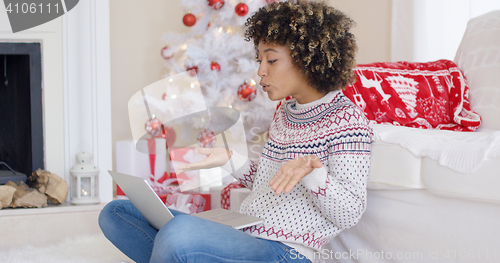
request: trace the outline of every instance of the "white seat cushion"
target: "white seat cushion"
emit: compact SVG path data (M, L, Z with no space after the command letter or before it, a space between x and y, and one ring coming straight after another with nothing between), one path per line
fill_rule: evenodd
M474 172L468 173L459 173L439 164L437 161L424 157L422 160L422 179L428 191L438 195L472 200L486 202L500 203L500 192L498 188L500 184L500 157L489 159L481 163Z

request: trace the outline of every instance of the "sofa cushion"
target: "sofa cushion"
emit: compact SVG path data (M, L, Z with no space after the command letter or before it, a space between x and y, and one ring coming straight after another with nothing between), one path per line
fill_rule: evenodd
M498 191L498 185L500 185L500 178L497 173L500 169L500 155L495 158L488 158L483 162L473 171L469 173L461 173L440 164L439 161L428 158L423 156L421 164L422 180L428 191L438 195L487 202L500 203L500 191Z
M421 157L415 155L406 148L398 144L386 143L376 136L371 146L371 161L367 187L369 189L419 189L426 188L421 179L421 173L420 169L421 165ZM371 126L376 133L389 126L381 127L383 125L372 124ZM390 127L394 129L409 129L405 127Z
M461 43L458 49L454 60L465 75L470 89L470 98L471 108L478 112L482 118L482 122L481 129L493 129L500 130L500 27L500 9L474 18L469 21Z
M408 62L358 64L354 70L358 78L355 83L346 87L343 93L359 106L364 112L368 119L375 123L398 125L417 128L436 129L462 131L475 131L479 126L481 119L478 114L471 110L468 99L469 88L461 71L454 62L447 59L424 63Z

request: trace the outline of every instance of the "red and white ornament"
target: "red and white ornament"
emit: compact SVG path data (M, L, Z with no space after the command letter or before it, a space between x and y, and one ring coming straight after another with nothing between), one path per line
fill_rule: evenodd
M208 1L208 5L213 7L216 11L217 10L221 9L224 5L224 0L206 0Z
M197 75L195 74L198 74L198 67L196 66L191 66L193 67L189 67L186 69L189 73L189 75L193 77Z
M239 87L237 93L240 100L245 101L250 101L254 99L255 99L257 91L255 87L255 85L253 81L246 81L241 85Z
M198 142L200 147L207 148L211 148L214 146L215 146L216 141L216 137L213 131L208 128L199 133L198 137L197 135L197 140Z
M145 124L145 128L148 134L149 134L154 137L160 136L162 133L162 124L160 120L153 116L153 118L152 119L148 119Z
M211 70L215 70L220 71L221 67L220 66L217 62L213 61L211 64Z
M189 14L185 14L183 18L183 22L186 26L190 27L194 25L195 25L196 21L196 17L194 15L189 12L187 13Z
M167 60L172 58L174 55L174 54L171 48L169 50L169 46L167 44L166 46L162 48L161 53L162 57Z
M236 14L240 16L244 16L248 14L248 7L245 3L241 2L242 3L237 4L235 8L235 10Z

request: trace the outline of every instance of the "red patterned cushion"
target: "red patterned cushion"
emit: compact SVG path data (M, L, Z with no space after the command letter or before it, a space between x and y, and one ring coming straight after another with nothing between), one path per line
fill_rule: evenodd
M447 60L439 60L432 62L422 63L406 62L359 64L354 70L357 76L356 82L346 87L344 94L363 110L368 119L372 122L420 128L462 131L475 131L481 123L480 115L470 109L469 98L469 89L464 75L454 62Z

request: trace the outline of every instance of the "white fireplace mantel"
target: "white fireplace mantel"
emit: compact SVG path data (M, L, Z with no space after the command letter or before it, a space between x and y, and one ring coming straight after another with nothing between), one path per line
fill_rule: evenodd
M16 33L12 33L4 5L0 5L0 42L40 42L42 51L42 99L44 131L44 157L45 169L63 177L67 182L71 182L69 171L76 161L75 157L78 152L84 150L92 152L94 156L93 162L101 169L99 180L99 191L101 202L109 202L113 199L112 180L107 171L112 169L111 106L110 71L109 26L109 0L81 0L75 7L64 15L42 25Z

